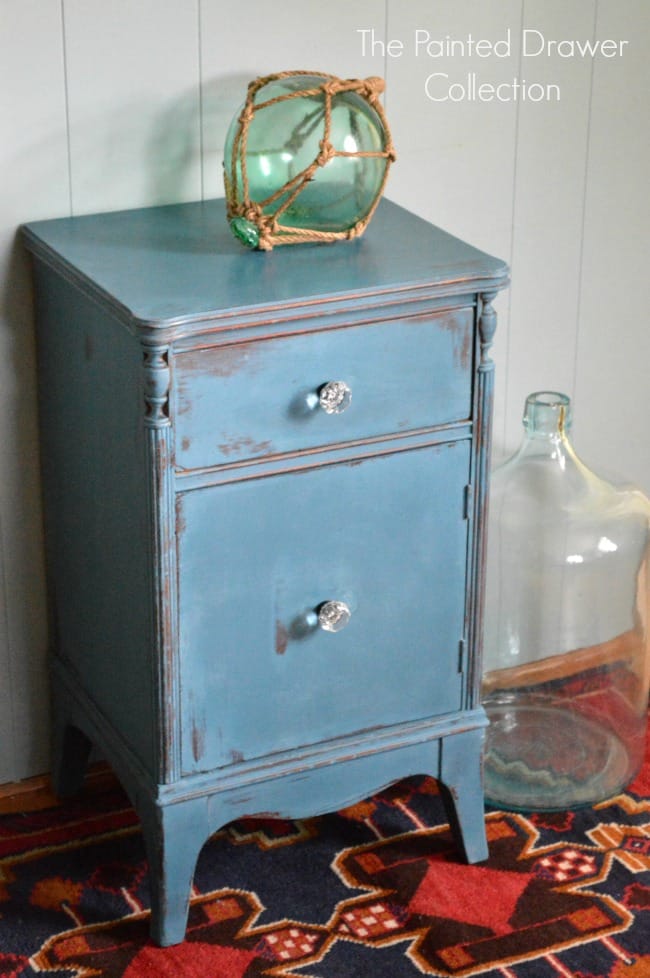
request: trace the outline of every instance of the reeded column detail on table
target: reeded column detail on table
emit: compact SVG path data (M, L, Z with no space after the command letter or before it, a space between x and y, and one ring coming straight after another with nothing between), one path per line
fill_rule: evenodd
M158 778L161 783L170 783L178 778L180 771L180 754L177 727L180 721L180 699L178 669L174 649L177 613L175 591L176 566L175 525L175 495L173 477L173 444L169 405L170 382L169 347L143 344L143 386L145 406L144 422L148 440L149 504L151 513L153 561L154 652L152 666L156 705L156 731Z
M475 467L473 501L472 587L470 592L469 637L470 650L466 708L473 709L480 701L485 582L486 532L491 446L492 413L494 386L494 363L489 354L497 324L497 315L492 305L497 290L483 292L479 295L478 316L478 335L480 356L477 373L477 385L475 409L475 446L480 445L482 449L475 455Z

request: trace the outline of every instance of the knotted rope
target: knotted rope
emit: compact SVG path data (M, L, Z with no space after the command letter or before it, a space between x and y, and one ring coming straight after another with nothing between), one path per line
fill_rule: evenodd
M259 233L258 249L271 250L274 245L304 242L316 242L354 239L362 234L372 217L384 190L390 165L396 158L388 123L379 97L384 90L384 80L378 77L344 80L335 76L318 72L286 71L254 79L249 83L245 103L240 113L230 158L224 161L224 175L228 219L242 218L255 225ZM317 171L336 157L361 158L384 158L386 163L380 185L369 210L353 227L340 231L295 228L281 223L281 217L295 201ZM322 122L323 126L318 153L311 163L263 200L251 201L247 164L248 133L256 113L290 99L316 97L322 96L322 106L307 114L289 137L285 147L297 151ZM335 149L330 140L332 124L332 102L339 94L353 91L367 101L378 116L384 132L384 148L379 151L348 151ZM302 76L322 78L322 84L289 92L255 103L256 94L268 84L288 78ZM281 201L274 212L269 210L277 201ZM238 161L241 179L237 175Z

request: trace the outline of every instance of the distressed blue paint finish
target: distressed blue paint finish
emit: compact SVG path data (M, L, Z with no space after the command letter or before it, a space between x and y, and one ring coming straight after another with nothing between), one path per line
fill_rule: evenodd
M367 728L457 711L460 707L462 680L455 652L464 636L464 595L468 529L463 510L464 489L469 479L469 443L460 442L426 451L405 452L381 458L187 493L180 499L180 640L184 772L203 770L305 744ZM353 612L348 626L334 634L309 626L308 614L326 600L344 600Z
M474 310L470 308L425 316L299 335L234 344L179 354L175 359L176 464L187 469L398 432L463 420L470 417ZM328 414L318 405L317 392L326 382L343 380L352 392L351 403L341 414Z
M296 248L278 248L270 254L245 251L233 237L226 223L224 200L217 200L39 222L27 226L32 246L57 255L83 283L132 316L135 322L157 326L189 320L228 321L246 309L287 308L302 302L329 301L344 295L369 296L403 292L407 287L441 286L456 278L470 283L507 277L507 266L386 200L381 201L368 231L358 240L343 245L307 245Z
M35 223L24 230L35 257L44 481L51 619L55 782L64 794L79 787L91 742L99 745L128 790L142 820L152 876L152 936L163 945L182 940L195 858L207 837L230 819L263 811L296 818L342 807L408 774L427 773L439 778L459 848L470 862L486 857L481 790L481 749L485 716L478 705L485 504L493 365L487 356L493 323L489 300L508 278L506 266L384 200L366 236L348 245L278 249L268 256L242 251L225 226L221 201ZM352 388L352 403L343 414L328 415L313 402L322 383L342 379ZM316 611L327 600L346 601L353 616L342 632L327 633L317 626Z
M157 776L159 748L155 741L151 680L154 652L150 605L151 545L147 495L142 490L149 476L143 424L142 352L139 344L108 311L103 310L49 268L39 265L36 271L39 387L49 603L50 642L76 673L84 676L97 707L119 728L152 778Z

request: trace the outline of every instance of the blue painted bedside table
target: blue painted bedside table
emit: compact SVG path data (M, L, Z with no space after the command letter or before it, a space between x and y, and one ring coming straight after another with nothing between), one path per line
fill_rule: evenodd
M208 836L235 817L263 813L302 818L349 805L404 776L426 772L439 780L457 842L469 862L486 858L480 758L486 717L479 705L483 550L493 369L488 353L496 321L490 301L507 282L507 267L384 199L364 237L349 244L278 248L269 254L245 252L226 228L223 200L34 223L23 229L35 269L55 742L54 785L62 795L79 789L91 741L116 769L141 819L151 872L153 939L164 945L183 940L196 857Z

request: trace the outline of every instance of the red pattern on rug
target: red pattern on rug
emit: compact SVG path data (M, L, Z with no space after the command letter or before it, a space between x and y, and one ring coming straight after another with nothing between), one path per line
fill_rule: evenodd
M302 822L245 819L218 832L203 849L197 868L186 941L173 948L157 949L148 938L148 873L138 821L121 792L111 792L36 814L0 816L0 978L264 978L418 978L422 976L512 978L650 978L650 760L625 792L592 808L566 812L520 814L489 811L486 818L491 858L479 866L462 865L453 844L434 780L413 778L343 812Z

